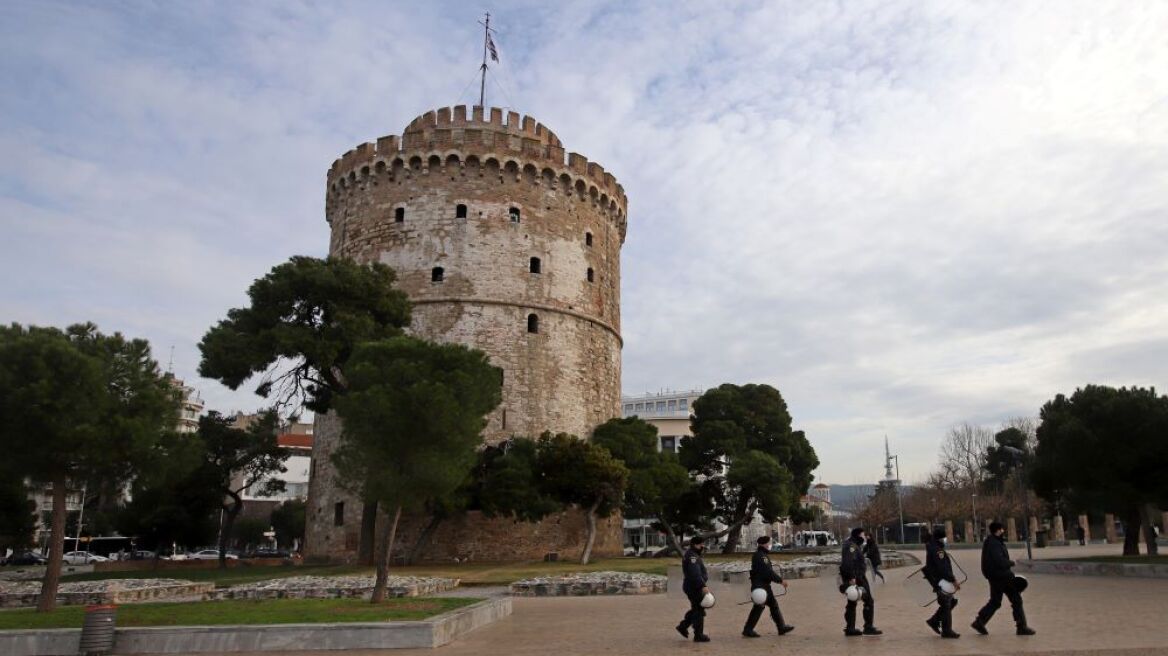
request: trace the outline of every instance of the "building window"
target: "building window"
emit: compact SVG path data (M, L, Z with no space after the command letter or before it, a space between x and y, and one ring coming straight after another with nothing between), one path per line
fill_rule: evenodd
M536 257L531 257L529 264L530 273L537 274L541 273L541 263L540 258Z
M467 206L464 204L458 204L456 207L456 218L467 218Z
M593 236L591 232L585 232L585 242L586 246L591 247L593 244Z
M510 221L516 223L520 223L520 209L517 207L511 207L509 210Z
M633 405L631 404L627 404L624 406L624 410L626 414L631 414L633 411Z
M394 218L396 223L400 223L404 222L405 212L405 207L399 207L395 209Z
M687 410L687 399L679 399L678 402L678 409L681 410Z
M334 505L334 526L342 526L344 523L344 502L336 502Z
M431 282L443 282L444 278L444 269L441 267L433 267L431 274Z
M642 403L637 403L635 406L635 411L640 412L644 411L644 404Z
M656 401L656 411L659 413L664 413L666 409L666 403L663 401Z
M594 272L593 268L589 267L586 273L587 281L591 283L594 282Z
M669 400L667 403L668 410L671 411L675 411L676 409L676 400Z
M502 422L502 429L507 429L507 411L505 407L502 411L501 424Z
M665 452L676 452L677 448L677 441L675 436L665 436L661 438L661 450Z
M528 315L527 320L527 331L530 333L539 333L539 320L538 315L533 313Z

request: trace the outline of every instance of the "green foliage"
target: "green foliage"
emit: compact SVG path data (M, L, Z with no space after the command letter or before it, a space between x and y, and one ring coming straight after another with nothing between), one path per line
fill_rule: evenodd
M15 551L30 546L35 533L37 521L35 503L28 498L28 488L24 485L22 477L0 470L0 556L10 549Z
M598 517L607 517L619 508L629 473L627 468L604 448L566 433L544 433L538 441L537 454L537 467L542 479L541 486L548 495L566 505L573 504L591 512Z
M1117 388L1089 385L1076 391L1069 398L1061 394L1043 406L1032 478L1036 491L1047 499L1062 495L1077 507L1127 511L1146 503L1155 503L1168 508L1168 478L1162 474L1168 470L1168 397L1157 396L1154 389L1136 388Z
M209 330L199 344L202 356L199 372L235 390L255 374L264 374L255 392L264 397L274 396L277 407L299 407L299 403L316 412L328 412L336 395L345 391L348 360L359 343L399 336L410 321L410 307L406 294L393 288L395 273L383 264L361 265L346 259L293 257L253 283L248 291L250 307L229 309L227 318Z
M350 391L336 399L336 409L345 424L341 442L333 458L342 479L354 482L363 498L374 498L390 506L413 510L421 509L427 500L445 496L462 484L475 462L476 448L486 424L485 416L501 401L501 379L498 369L490 365L484 353L457 344L436 345L406 336L358 345L349 362Z
M562 510L563 504L547 494L541 485L542 478L538 469L537 444L534 440L516 437L497 447L487 447L480 452L480 463L476 469L478 473L476 494L479 506L484 514L489 517L503 516L531 522L538 521L549 514Z
M245 517L237 520L233 528L232 547L242 549L270 544L270 540L262 534L269 529L269 523L259 519L249 517Z
M702 524L703 515L708 516L709 508L693 502L700 500L699 487L679 461L676 454L658 451L657 428L637 417L611 419L594 429L591 442L606 449L630 471L623 501L623 513L626 518L655 518L663 531L668 526L681 531L691 530L695 525Z
M222 494L211 471L202 467L205 452L202 443L195 435L171 433L162 439L133 485L131 499L122 509L116 521L117 529L120 534L136 537L138 546L149 549L169 549L174 544L190 547L206 544L212 541L218 529L218 513L222 503Z
M1020 469L1024 471L1030 469L1033 462L1034 455L1030 450L1026 434L1016 427L1008 427L994 435L995 444L988 447L986 453L985 468L987 475L985 482L985 486L989 491L1000 492L1005 488L1006 482ZM1016 449L1022 452L1021 458L1008 449Z
M306 505L304 501L296 499L291 499L283 502L270 513L270 525L275 530L277 542L282 547L291 548L295 542L303 543L306 525Z
M780 392L769 385L748 384L742 386L724 384L707 392L693 403L692 437L682 442L680 454L681 463L692 473L705 477L703 488L722 522L728 526L742 525L757 509L768 522L799 512L799 496L811 483L813 471L820 462L803 432L791 430L791 418ZM736 531L731 530L730 544L736 539Z

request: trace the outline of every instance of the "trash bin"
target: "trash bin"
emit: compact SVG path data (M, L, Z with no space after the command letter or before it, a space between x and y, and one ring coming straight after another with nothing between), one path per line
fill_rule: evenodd
M111 604L106 605L95 605L86 607L79 652L81 656L98 656L112 653L114 645L117 607Z
M1040 529L1035 532L1036 541L1036 546L1039 548L1045 548L1047 545L1047 535L1048 531L1044 529Z

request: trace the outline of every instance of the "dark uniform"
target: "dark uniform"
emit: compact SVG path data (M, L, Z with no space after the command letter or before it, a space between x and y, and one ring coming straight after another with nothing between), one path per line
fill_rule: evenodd
M704 625L705 609L700 605L704 595L703 588L707 587L708 577L707 571L700 551L691 546L682 557L683 585L683 590L690 603L690 608L677 628L683 632L692 627L694 631L695 639L704 635Z
M924 569L924 575L926 579L932 586L937 598L938 608L931 618L927 622L933 630L943 635L954 635L952 628L952 608L957 605L957 600L954 596L943 593L939 587L941 580L956 584L956 580L952 568L952 562L944 548L944 544L938 539L934 538L927 543L926 550L926 563Z
M990 585L990 600L979 612L973 626L980 632L985 632L985 626L1002 604L1003 595L1008 598L1011 604L1017 631L1023 634L1030 632L1024 612L1022 597L1015 584L1015 577L1012 571L1015 562L1010 560L1004 537L990 534L984 541L981 562L982 572Z
M862 588L864 632L871 633L879 632L874 625L874 601L865 573L866 568L863 550L863 538L853 538L844 543L841 556L840 574L843 580L841 591L845 590L853 578L856 585ZM847 632L855 631L856 613L856 601L847 600L844 616Z
M765 546L760 546L753 555L750 573L750 583L752 591L757 588L763 588L766 592L766 599L765 606L769 608L771 617L780 635L787 633L793 628L785 624L776 598L771 587L771 583L783 584L783 579L774 569L769 557L769 549ZM754 604L751 609L743 630L743 634L751 634L762 615L763 606Z
M872 565L872 573L884 582L884 575L879 571L879 567L883 564L879 548L875 540L870 537L865 543L863 548L864 554Z

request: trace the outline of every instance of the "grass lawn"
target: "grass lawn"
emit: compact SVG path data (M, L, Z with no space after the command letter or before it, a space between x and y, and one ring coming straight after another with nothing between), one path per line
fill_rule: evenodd
M1134 556L1110 555L1108 556L1094 556L1070 558L1061 560L1067 560L1085 562L1116 563L1145 564L1168 564L1168 555L1149 556L1147 555Z
M609 571L634 572L665 575L669 566L679 564L679 555L662 558L612 558L595 560L585 567L571 560L553 562L531 561L507 563L425 564L392 567L389 574L408 576L430 576L461 579L462 586L497 586L532 577L561 575L579 572ZM354 566L304 566L290 567L234 567L223 571L216 569L196 569L140 570L129 572L88 573L62 577L62 581L84 581L132 578L171 578L214 582L217 587L229 587L238 584L275 578L306 575L325 576L354 575L373 575L373 568ZM730 560L748 560L751 556L750 552L728 555L708 554L705 561L712 563ZM774 553L771 559L777 562L799 557L793 554Z
M116 622L118 627L312 623L351 622L371 622L420 620L481 601L474 598L443 597L439 598L395 598L376 605L362 599L312 599L228 600L211 602L133 604L119 605ZM84 606L63 606L50 613L38 613L33 609L0 610L0 630L66 628L79 628L83 625Z
M305 566L261 566L249 567L239 566L221 570L216 568L206 569L147 569L112 572L93 572L68 575L63 575L61 580L66 582L118 579L157 578L169 578L205 582L214 582L217 587L228 587L244 583L280 578L311 575L322 576L358 575L372 573L372 568L342 565L324 566Z

